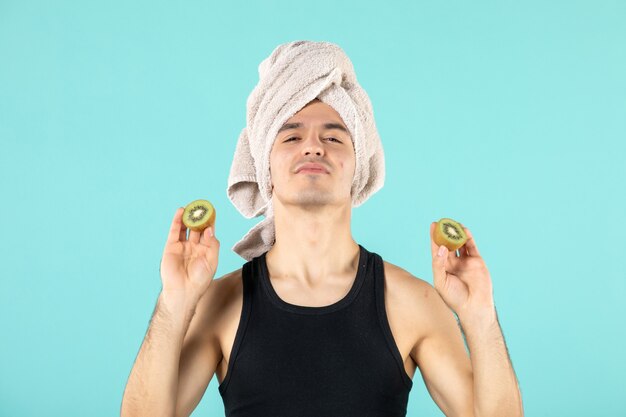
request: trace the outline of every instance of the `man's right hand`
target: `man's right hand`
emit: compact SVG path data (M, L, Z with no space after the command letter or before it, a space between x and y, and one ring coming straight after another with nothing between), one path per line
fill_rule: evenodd
M162 293L170 296L181 297L188 300L198 300L205 293L214 277L217 269L220 242L214 237L214 226L206 229L201 232L189 230L189 238L187 239L187 227L182 223L183 207L177 209L173 219L161 261L160 272L163 286Z

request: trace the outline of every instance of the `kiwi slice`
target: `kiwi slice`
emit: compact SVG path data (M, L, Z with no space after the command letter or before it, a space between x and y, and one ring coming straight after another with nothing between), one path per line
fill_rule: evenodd
M433 237L434 242L438 245L443 245L447 247L449 251L454 251L464 245L468 238L462 226L454 220L449 218L441 218L435 226Z
M201 231L213 225L215 221L216 213L212 204L206 200L200 199L192 202L187 205L184 210L182 219L185 226L191 230L197 231Z

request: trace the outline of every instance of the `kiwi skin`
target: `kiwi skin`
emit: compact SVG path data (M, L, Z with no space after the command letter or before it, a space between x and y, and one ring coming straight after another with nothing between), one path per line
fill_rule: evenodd
M451 252L457 250L465 244L468 238L461 224L450 218L442 218L436 223L433 235L434 242L438 245L443 245ZM458 236L452 236L448 233L445 232L451 228L458 231Z
M191 202L185 206L182 218L183 223L188 229L201 232L207 228L213 226L215 222L216 216L216 212L214 206L207 200L200 199ZM209 214L203 222L197 223L193 223L190 219L191 210L199 206L202 206L207 208Z

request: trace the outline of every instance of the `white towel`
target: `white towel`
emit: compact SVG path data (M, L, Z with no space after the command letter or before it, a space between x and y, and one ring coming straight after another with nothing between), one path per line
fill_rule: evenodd
M343 50L334 43L301 40L281 44L258 66L259 81L247 99L247 124L240 133L228 179L227 196L244 217L249 218L265 215L265 219L250 229L242 239L231 249L248 261L268 251L275 242L274 215L271 199L272 194L269 165L269 155L279 128L307 104L316 98L330 106L340 115L351 135L355 151L356 160L355 173L351 192L353 207L359 206L383 186L385 170L383 149L375 124L372 106L367 94L358 84L352 63Z

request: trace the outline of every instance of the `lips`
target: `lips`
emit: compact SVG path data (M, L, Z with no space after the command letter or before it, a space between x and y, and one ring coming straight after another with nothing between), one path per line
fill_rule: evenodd
M321 173L328 173L327 169L323 166L319 164L315 163L306 163L302 165L297 169L296 173L304 172Z

